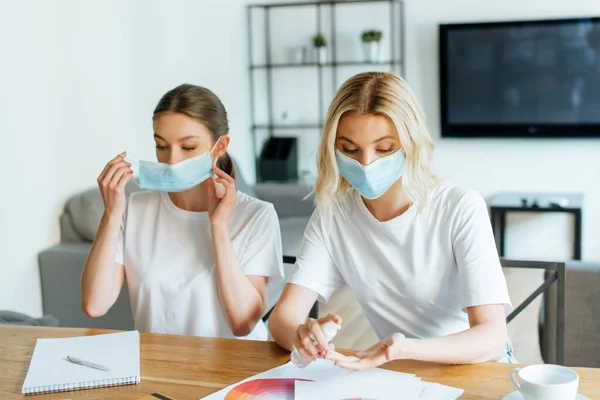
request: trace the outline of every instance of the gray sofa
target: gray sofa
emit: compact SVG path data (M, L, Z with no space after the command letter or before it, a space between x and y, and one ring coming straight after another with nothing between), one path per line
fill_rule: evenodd
M39 253L39 265L44 313L53 315L58 319L60 326L69 327L99 328L128 330L134 328L126 284L115 304L105 316L93 319L86 316L81 309L80 276L91 247L103 210L103 202L98 189L91 189L69 199L60 218L61 243ZM295 256L299 250L305 227L314 208L312 199L303 200L311 191L309 186L287 183L283 184L265 183L254 186L247 185L238 170L236 184L238 190L273 204L279 216L282 235L283 254ZM285 281L281 281L269 285L269 304L267 311L274 305L282 292ZM132 182L126 188L127 195L139 189ZM287 278L291 265L286 264L283 268Z

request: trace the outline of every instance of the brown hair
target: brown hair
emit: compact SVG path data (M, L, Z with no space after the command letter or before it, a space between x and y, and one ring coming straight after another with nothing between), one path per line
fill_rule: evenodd
M215 143L222 136L228 134L229 130L227 112L224 106L220 100L213 92L206 88L189 84L182 84L164 94L155 109L153 115L153 119L165 112L171 112L184 114L200 122L207 127L212 134L213 139ZM233 162L229 154L226 152L220 156L217 162L218 167L235 179L235 170Z

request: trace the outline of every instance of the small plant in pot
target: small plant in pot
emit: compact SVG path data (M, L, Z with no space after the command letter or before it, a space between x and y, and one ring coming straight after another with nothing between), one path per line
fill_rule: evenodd
M382 31L378 30L367 30L362 32L361 38L363 45L363 51L364 57L366 62L380 62L380 43L382 36Z
M315 49L317 62L322 64L327 62L327 43L326 39L324 35L320 33L317 34L312 37L313 46Z

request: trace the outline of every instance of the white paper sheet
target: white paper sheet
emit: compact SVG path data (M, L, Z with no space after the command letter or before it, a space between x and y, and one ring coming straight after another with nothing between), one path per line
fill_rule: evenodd
M456 388L435 383L423 382L423 390L418 400L455 400L461 396L464 393L463 389Z
M352 372L335 366L333 362L325 360L319 359L303 369L297 367L290 362L286 364L254 376L235 384L203 398L205 400L234 400L242 398L242 393L257 395L259 392L262 400L294 400L294 384L296 379L301 379L313 381L330 381L334 378L339 376L351 374ZM253 384L242 385L251 381L260 381Z
M434 383L426 383L413 375L381 369L377 369L355 372L336 367L333 362L325 360L317 360L305 369L296 368L291 362L251 377L203 398L203 400L235 400L253 398L258 398L262 400L279 400L354 399L395 400L401 398L405 400L455 400L463 394L463 390Z
M372 369L353 373L335 378L331 380L318 382L296 381L295 386L295 400L336 399L345 399L404 400L418 400L422 389L422 382L413 375L380 369Z

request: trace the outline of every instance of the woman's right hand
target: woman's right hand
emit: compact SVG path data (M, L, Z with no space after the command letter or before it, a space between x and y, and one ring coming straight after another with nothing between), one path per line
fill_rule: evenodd
M334 346L326 341L321 330L321 326L328 322L332 321L338 324L342 324L342 320L340 316L336 314L330 314L317 320L310 318L305 323L298 326L297 330L297 334L293 342L293 346L303 355L314 360L319 357L324 359L327 355L327 352L334 350Z
M125 161L126 151L119 155L107 163L107 164L97 180L102 196L105 208L105 214L110 217L118 218L122 218L126 207L126 197L124 189L127 182L132 178L133 174L130 163Z

